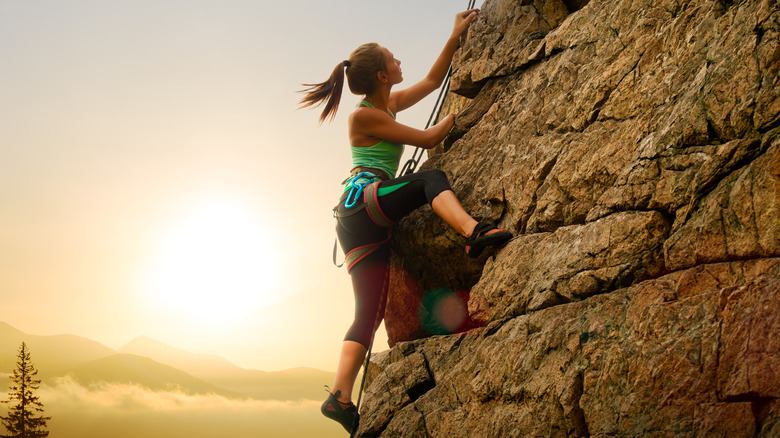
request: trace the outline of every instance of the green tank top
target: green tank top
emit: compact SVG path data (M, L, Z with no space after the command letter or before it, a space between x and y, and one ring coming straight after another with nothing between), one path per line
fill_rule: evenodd
M350 146L352 156L353 168L358 167L366 167L379 169L385 172L390 178L394 178L398 169L401 157L404 150L404 145L390 142L385 140L382 140L372 146L362 147ZM363 105L374 108L368 101L362 101L357 105ZM388 110L391 116L395 119L395 115ZM351 185L347 184L348 188Z

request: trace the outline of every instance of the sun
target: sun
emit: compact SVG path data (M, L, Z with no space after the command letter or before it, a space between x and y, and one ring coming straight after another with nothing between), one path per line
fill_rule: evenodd
M276 255L273 234L249 203L227 196L203 196L188 206L163 234L144 280L143 289L150 304L165 315L215 324L225 323L270 305L285 297L280 292L280 260Z

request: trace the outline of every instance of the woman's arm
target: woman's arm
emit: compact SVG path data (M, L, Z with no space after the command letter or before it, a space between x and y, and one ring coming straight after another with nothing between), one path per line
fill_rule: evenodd
M357 138L370 139L365 146L370 146L381 139L394 143L406 144L428 149L433 148L443 140L452 128L454 121L454 114L449 114L437 124L425 130L416 129L400 123L396 121L387 114L372 108L366 108L353 112L350 116L349 124L351 128L350 137L351 143L355 146L364 146L353 140Z
M388 106L395 109L396 113L412 106L421 100L426 96L440 87L446 76L454 54L458 47L458 40L460 36L466 29L472 20L477 16L479 9L473 9L462 12L456 15L455 24L451 35L426 77L417 83L408 88L391 93Z

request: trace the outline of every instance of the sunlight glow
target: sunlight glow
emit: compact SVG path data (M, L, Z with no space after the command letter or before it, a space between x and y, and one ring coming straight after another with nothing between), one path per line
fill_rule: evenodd
M165 314L218 324L249 314L284 298L284 294L280 293L279 275L280 264L272 237L259 218L247 204L223 195L199 198L173 225L164 236L143 287L151 303Z

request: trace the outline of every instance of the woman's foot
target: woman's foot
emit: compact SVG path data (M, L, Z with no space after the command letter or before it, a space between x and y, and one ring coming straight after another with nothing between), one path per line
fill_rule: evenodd
M474 258L478 257L487 246L501 246L508 242L513 237L510 231L499 229L492 225L480 222L475 227L470 237L466 239L465 246L466 252L469 257Z
M348 433L352 434L357 428L359 420L359 415L356 407L352 402L345 403L338 400L338 398L342 392L338 390L334 393L329 392L328 397L321 407L321 411L326 417L336 421L343 426Z

